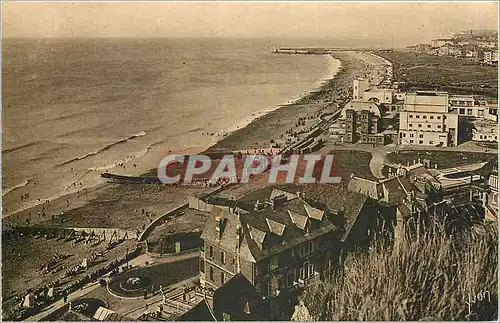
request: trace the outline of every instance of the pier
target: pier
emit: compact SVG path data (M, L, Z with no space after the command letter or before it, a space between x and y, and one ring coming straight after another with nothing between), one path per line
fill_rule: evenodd
M383 48L357 48L335 47L282 47L278 48L274 47L271 53L280 54L291 54L314 55L325 55L329 54L333 52L346 51L371 51Z

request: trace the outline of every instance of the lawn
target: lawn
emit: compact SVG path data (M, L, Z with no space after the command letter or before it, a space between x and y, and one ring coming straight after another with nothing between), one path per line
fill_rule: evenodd
M411 165L415 161L426 159L430 160L432 166L437 163L438 169L442 169L482 162L496 156L495 153L460 152L454 151L421 151L410 150L406 151L402 151L390 153L386 157L389 163L407 165L408 161Z
M342 177L342 183L347 184L351 175L352 174L363 178L372 180L376 179L373 175L370 169L369 164L372 157L371 153L367 152L360 151L342 150L335 150L330 152L334 154L333 165L332 166L336 176Z
M393 63L393 73L395 81L402 82L406 82L402 90L429 89L434 89L464 94L480 94L485 95L496 101L498 93L498 71L496 67L492 66L482 65L463 59L397 51L378 51L376 54L385 58Z

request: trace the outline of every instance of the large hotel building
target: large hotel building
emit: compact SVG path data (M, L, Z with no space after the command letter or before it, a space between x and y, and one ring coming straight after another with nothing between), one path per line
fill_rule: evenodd
M406 145L440 146L445 147L456 146L458 143L458 114L450 112L449 107L449 98L448 93L444 92L426 91L419 91L406 94L403 109L400 113L399 128L399 144Z

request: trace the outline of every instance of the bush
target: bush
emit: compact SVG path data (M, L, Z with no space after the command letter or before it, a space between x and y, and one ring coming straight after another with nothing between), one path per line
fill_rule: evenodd
M374 245L366 254L348 257L341 272L333 278L312 283L304 292L303 300L315 320L442 320L496 320L498 307L497 298L497 276L498 250L497 243L498 231L495 225L476 225L459 236L446 236L442 225L433 223L428 233L418 238L408 238L398 246L390 250Z

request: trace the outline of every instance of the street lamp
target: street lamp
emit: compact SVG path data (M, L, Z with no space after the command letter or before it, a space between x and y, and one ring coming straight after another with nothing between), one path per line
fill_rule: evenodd
M128 269L128 260L129 262L128 257L128 252L129 250L127 246L126 251L126 269Z

